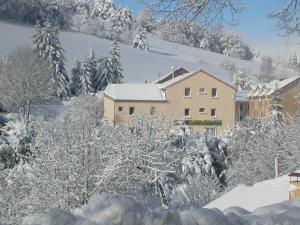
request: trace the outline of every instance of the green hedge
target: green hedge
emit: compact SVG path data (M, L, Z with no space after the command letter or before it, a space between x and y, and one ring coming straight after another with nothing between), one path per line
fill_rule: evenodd
M222 121L220 120L184 120L185 124L189 126L193 126L191 125L198 126L222 126ZM177 125L178 125L182 122L178 120L176 120L175 123Z

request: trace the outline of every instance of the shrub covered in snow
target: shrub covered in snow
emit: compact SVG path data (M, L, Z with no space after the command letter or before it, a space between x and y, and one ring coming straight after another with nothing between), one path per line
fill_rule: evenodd
M149 203L136 201L132 197L103 194L102 195L93 197L88 204L80 208L71 211L67 211L60 209L51 209L45 213L41 213L29 216L24 220L23 225L75 225L79 224L102 225L167 225L171 224L182 225L247 225L253 224L266 225L272 224L281 225L296 225L300 223L300 204L299 200L285 202L260 208L251 213L246 210L233 208L229 208L223 212L217 209L196 208L185 210L178 210L168 211L161 208L153 208Z

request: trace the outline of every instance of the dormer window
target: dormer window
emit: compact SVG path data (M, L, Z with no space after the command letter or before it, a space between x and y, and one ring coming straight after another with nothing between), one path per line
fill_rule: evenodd
M185 88L184 93L184 97L191 97L191 88Z

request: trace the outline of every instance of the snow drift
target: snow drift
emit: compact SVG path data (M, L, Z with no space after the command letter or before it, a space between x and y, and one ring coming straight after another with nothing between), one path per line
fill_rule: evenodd
M76 209L72 211L67 211L59 209L51 209L46 213L33 215L25 218L23 225L108 225L167 225L178 225L265 225L273 224L280 225L300 225L300 199L292 201L288 201L256 209L252 213L244 209L237 207L232 207L223 211L223 212L218 209L208 209L204 208L183 210L165 210L161 208L152 208L147 204L143 204L130 197L106 194L102 194L91 199L89 203L81 208Z

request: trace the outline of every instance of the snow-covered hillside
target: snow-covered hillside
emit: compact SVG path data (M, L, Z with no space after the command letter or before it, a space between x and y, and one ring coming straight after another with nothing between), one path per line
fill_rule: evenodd
M223 210L227 208L232 206L236 206L241 207L250 211L252 211L257 208L277 203L288 200L289 196L289 177L286 175L281 177L274 179L269 180L258 183L250 187L248 186L240 185L224 195L207 205L206 208L217 208Z
M159 76L169 72L172 66L176 68L180 67L184 67L192 71L201 68L201 64L211 64L219 67L223 62L228 61L234 62L238 65L247 69L253 74L258 74L260 66L259 64L234 58L211 52L199 49L167 42L154 38L150 38L150 49L148 52L135 49L129 46L121 45L121 59L124 71L125 82L140 82L156 80ZM103 57L108 55L110 48L112 44L110 40L103 39L77 32L61 32L61 42L64 49L67 61L66 65L68 70L73 66L74 59L78 57L79 59L88 54L90 48L93 48L97 57ZM8 23L4 21L0 21L0 58L6 55L16 48L28 45L31 45L31 37L34 31L34 27ZM295 74L290 71L284 70L280 73L284 76L291 76Z

